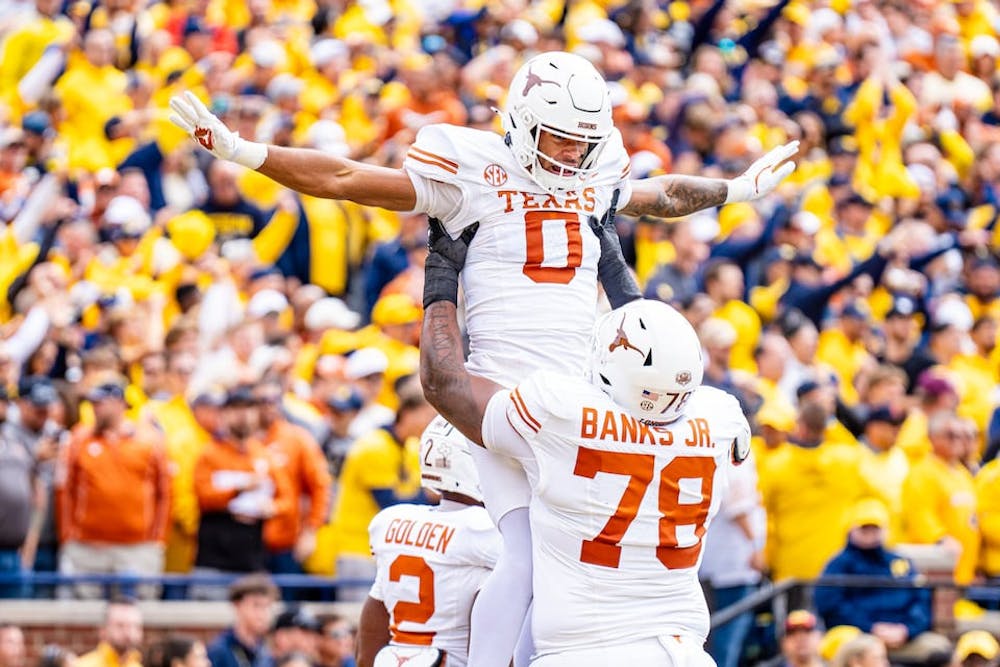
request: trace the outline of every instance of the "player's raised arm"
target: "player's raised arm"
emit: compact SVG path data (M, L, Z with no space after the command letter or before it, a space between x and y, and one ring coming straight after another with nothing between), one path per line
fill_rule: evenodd
M751 201L764 196L774 190L780 182L794 171L796 165L788 160L798 152L798 141L794 141L773 149L757 160L739 177L732 179L718 179L679 175L666 175L634 181L632 198L620 212L630 216L647 215L659 217L678 217L688 215L697 211L729 203Z
M393 210L412 210L416 204L416 193L408 176L403 170L381 167L334 156L312 149L282 147L247 141L231 130L206 108L199 98L190 92L170 99L171 121L190 135L196 142L215 156L256 170L283 185L304 194L325 198L348 200L364 205L378 206Z
M424 312L420 350L420 369L421 381L426 398L442 416L475 443L482 445L482 424L486 406L490 399L501 386L489 380L469 374L465 367L462 339L457 317L457 300L458 278L464 264L468 247L478 228L478 223L467 228L458 239L452 240L437 220L431 219L429 227L429 254L425 263Z

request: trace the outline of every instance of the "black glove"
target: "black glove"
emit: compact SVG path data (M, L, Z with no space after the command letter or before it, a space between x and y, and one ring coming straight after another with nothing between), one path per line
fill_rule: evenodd
M613 194L610 207L603 218L599 219L595 216L590 216L589 223L592 230L600 241L601 253L598 265L598 276L613 309L643 297L642 293L632 276L622 253L621 245L614 222L620 191L616 189Z
M425 275L423 305L425 309L431 304L438 301L449 301L457 305L458 277L464 265L469 246L478 229L479 223L477 222L465 228L459 238L452 239L437 219L429 218L428 256L425 263Z

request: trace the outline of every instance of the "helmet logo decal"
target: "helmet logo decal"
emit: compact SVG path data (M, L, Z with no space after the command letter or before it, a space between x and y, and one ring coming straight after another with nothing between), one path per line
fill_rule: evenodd
M630 343L629 339L625 333L623 328L626 316L624 315L621 323L617 330L617 335L613 342L609 346L609 352L612 352L619 347L633 350L642 354L641 350Z
M682 386L686 385L691 382L692 378L692 374L687 371L681 371L676 374L675 379L677 383Z
M493 162L484 169L483 177L487 184L495 187L499 187L506 183L508 179L508 175L505 169L501 166Z
M556 81L542 79L541 77L533 73L529 67L524 88L522 92L522 96L526 96L531 89L546 83L555 85L559 88L560 84Z

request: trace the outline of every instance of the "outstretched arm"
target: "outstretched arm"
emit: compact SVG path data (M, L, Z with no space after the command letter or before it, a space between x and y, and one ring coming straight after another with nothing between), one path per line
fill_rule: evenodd
M458 239L452 240L436 220L430 219L429 254L425 263L424 312L420 350L420 369L421 381L426 398L441 415L475 443L482 445L482 424L486 406L490 399L501 387L492 381L469 374L465 368L462 340L457 318L457 293L459 273L464 265L466 252L479 224L471 225Z
M722 205L728 203L750 201L760 198L771 192L780 182L794 171L795 163L787 162L798 150L798 141L793 141L770 151L753 163L744 174L734 179L717 179L679 175L667 175L634 181L632 197L627 205L621 209L622 213L633 216L646 215L669 218L685 216L703 209Z
M403 170L381 167L334 156L317 150L274 146L244 140L213 115L192 92L171 99L172 121L191 136L197 143L220 159L229 160L258 171L290 189L312 196L353 201L361 205L378 206L393 210L413 210L416 204L416 193L408 176Z

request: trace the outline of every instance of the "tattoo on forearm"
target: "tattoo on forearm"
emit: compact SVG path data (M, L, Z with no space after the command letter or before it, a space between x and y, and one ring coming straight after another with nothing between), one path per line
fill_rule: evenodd
M670 175L657 178L658 185L662 185L654 202L631 202L624 212L634 215L649 215L659 217L681 217L708 208L723 205L728 194L728 184L723 180L698 177Z
M421 348L421 377L427 398L444 417L463 433L478 433L481 429L469 376L465 368L460 335L453 304L446 302L436 302L425 310Z

